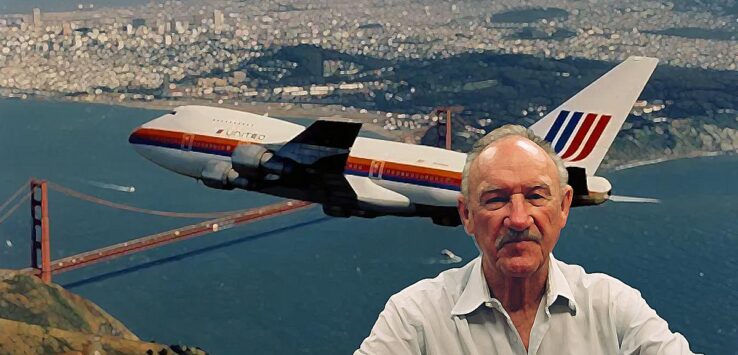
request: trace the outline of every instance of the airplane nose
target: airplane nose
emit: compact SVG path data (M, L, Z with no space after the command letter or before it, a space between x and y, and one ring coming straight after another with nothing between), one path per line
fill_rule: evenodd
M144 138L142 133L142 129L141 127L137 127L137 128L133 130L131 134L129 135L128 142L133 146L135 151L140 155L145 156L144 151L143 153L142 145L144 142Z
M136 144L139 137L140 133L139 134L141 128L139 127L135 128L130 135L128 140L130 144Z

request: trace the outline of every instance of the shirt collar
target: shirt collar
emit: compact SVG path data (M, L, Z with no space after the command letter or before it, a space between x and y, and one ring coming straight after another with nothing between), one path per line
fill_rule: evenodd
M548 286L546 290L546 309L549 310L552 305L556 303L563 304L569 309L572 315L575 315L577 311L577 304L568 282L559 267L559 261L550 253L549 263ZM561 297L562 301L558 301Z
M455 316L464 315L472 312L478 308L483 303L492 301L488 286L484 277L481 264L481 255L472 261L472 267L471 272L461 295L455 304L450 313Z
M459 298L452 309L451 314L455 316L469 314L485 303L499 304L499 301L491 296L482 269L481 260L481 256L476 258L472 262L472 267L470 275ZM558 265L558 262L551 253L549 260L549 270L545 300L546 300L547 311L554 304L564 301L564 303L573 314L576 314L577 305L568 283ZM561 297L562 301L558 301Z

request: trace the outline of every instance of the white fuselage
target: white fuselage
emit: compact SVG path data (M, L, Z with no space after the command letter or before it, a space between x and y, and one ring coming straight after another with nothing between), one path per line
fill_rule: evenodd
M306 128L300 125L260 115L218 108L197 106L182 106L167 114L144 124L131 134L130 142L141 155L166 169L199 179L206 164L215 160L230 161L231 152L240 144L257 144L266 147L277 147L291 140ZM432 206L454 207L458 196L466 154L437 148L361 137L357 137L350 151L344 170L344 176L355 192L359 201L380 211L385 208L397 211L412 209L416 204Z

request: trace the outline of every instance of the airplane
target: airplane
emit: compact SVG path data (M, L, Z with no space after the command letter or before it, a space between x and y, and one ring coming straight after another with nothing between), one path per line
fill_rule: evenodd
M197 179L212 188L229 190L237 188L288 198L310 201L322 205L325 214L337 217L357 216L370 218L385 215L430 217L436 225L457 226L461 223L456 206L466 154L441 148L359 137L361 123L340 121L317 120L308 127L270 117L222 108L189 105L177 107L170 112L138 127L130 134L129 142L140 155L168 170ZM565 162L574 192L573 206L597 205L609 200L612 188L608 180L595 174L600 164L657 64L658 59L645 57L630 57L532 125L530 129L548 141Z

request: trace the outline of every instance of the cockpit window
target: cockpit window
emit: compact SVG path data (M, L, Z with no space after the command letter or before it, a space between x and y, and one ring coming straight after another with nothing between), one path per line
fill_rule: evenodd
M169 114L174 115L176 115L177 111L173 111L169 112Z

